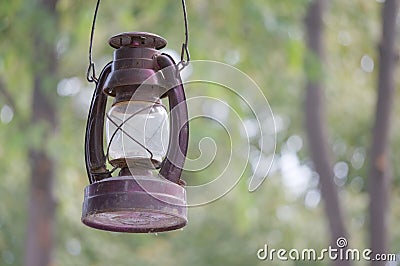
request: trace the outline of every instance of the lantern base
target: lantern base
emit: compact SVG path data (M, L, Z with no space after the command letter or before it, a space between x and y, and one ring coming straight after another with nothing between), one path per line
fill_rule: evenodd
M143 177L121 176L123 177L109 178L91 184L85 188L84 199L82 214L82 222L86 225L97 229L118 232L143 233L160 232L174 230L184 227L187 223L187 213L185 189L181 186L169 181L153 177Z

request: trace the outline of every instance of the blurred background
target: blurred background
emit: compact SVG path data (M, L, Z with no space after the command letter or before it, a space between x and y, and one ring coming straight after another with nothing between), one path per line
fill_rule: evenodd
M396 254L400 249L400 233L396 223L400 213L400 111L399 74L391 48L400 42L400 21L394 0L335 0L321 6L322 1L298 0L264 1L217 0L187 1L190 35L189 49L193 60L214 60L232 65L247 74L257 83L268 100L274 114L277 140L275 157L268 178L254 193L248 191L248 180L257 170L250 160L238 185L224 197L210 204L189 209L189 224L182 230L160 234L125 234L100 231L84 226L80 221L84 187L88 185L84 161L84 137L87 114L94 86L86 81L89 36L96 1L46 0L15 0L0 2L0 265L272 265L328 265L329 261L311 262L260 261L255 253L266 244L273 248L314 248L318 250L325 248L339 236L348 237L350 247L362 249L370 247L371 238L379 250ZM142 1L103 0L99 10L94 38L93 55L97 72L112 59L113 50L107 43L109 36L126 31L150 31L168 39L168 53L179 56L184 34L181 1L162 0ZM208 182L224 165L224 155L230 153L232 146L241 145L243 136L239 131L228 136L218 127L200 119L191 123L189 157L193 158L199 155L199 140L210 136L217 144L218 153L212 165L202 172L184 172L183 177L190 185ZM242 107L236 96L216 87L203 89L188 86L188 96L201 94L223 100L239 111ZM244 108L240 115L250 135L250 149L252 153L260 153L260 133L252 125L254 117ZM270 165L273 145L263 150L261 165ZM383 35L382 9L387 4L386 12L387 34ZM378 94L385 113L376 112ZM233 152L233 160L242 160L240 152ZM384 80L393 82L378 82L382 71ZM389 60L382 57L380 51L389 56ZM378 221L370 223L370 217L375 217ZM264 123L273 129L270 121ZM353 265L366 265L364 261Z

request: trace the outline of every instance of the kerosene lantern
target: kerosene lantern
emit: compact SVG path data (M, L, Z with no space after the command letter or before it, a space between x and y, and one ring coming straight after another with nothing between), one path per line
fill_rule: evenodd
M158 51L167 45L166 40L155 34L143 32L127 32L111 37L109 44L115 49L113 61L106 65L96 81L96 85L88 117L85 142L85 152L86 166L90 184L85 189L82 216L82 222L91 227L108 231L142 233L174 230L185 226L187 222L187 210L184 183L180 178L187 151L188 141L188 117L183 86L179 76L179 69L170 56ZM162 103L161 98L169 98L169 118L165 107ZM108 98L114 98L110 110L106 112ZM107 149L104 148L104 130L106 134Z

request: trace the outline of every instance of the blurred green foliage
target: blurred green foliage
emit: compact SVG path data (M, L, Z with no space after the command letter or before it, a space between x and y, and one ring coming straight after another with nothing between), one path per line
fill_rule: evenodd
M85 79L90 29L95 1L81 1L61 0L57 4L59 31L47 30L43 36L58 39L54 46L59 63L58 79L70 82L77 88L63 95L60 86L56 88L59 125L57 132L49 139L42 138L46 125L29 123L33 73L44 66L34 58L36 52L29 44L37 24L43 29L49 21L46 14L36 7L37 1L16 0L0 2L0 78L14 101L12 120L8 122L4 107L12 105L4 97L0 97L0 169L1 175L0 198L0 265L22 265L25 234L27 197L30 174L27 147L42 144L57 161L57 180L53 191L57 199L56 244L54 248L54 265L234 265L268 265L256 257L257 250L267 244L275 248L326 248L329 238L322 203L319 199L318 179L313 171L304 139L303 114L304 81L307 74L320 76L320 68L304 68L304 58L310 58L305 48L303 22L308 0L262 1L218 0L187 1L190 32L190 50L192 59L209 59L233 64L256 81L269 101L277 123L277 153L271 175L255 193L247 192L247 180L251 175L250 166L238 186L225 197L208 205L189 209L189 225L181 231L155 235L135 235L104 232L85 227L80 221L83 188L88 184L84 166L83 145L86 116L93 88ZM327 120L334 163L343 162L348 166L348 171L338 183L352 247L365 248L368 236L366 211L369 200L365 191L368 151L376 96L377 44L380 37L380 1L337 0L331 1L324 20L325 24L326 67L323 73L326 89ZM116 1L102 1L97 22L93 49L98 74L104 64L112 59L112 50L107 44L108 37L122 31L149 31L163 36L169 41L168 48L179 52L184 35L180 1ZM392 130L392 155L395 179L391 195L392 226L390 230L391 240L390 250L395 253L400 249L400 234L395 226L400 212L399 204L400 146L400 107L396 104ZM227 143L227 136L203 121L192 123L189 158L198 156L198 140L211 135L217 143ZM190 183L200 183L219 169L218 163L206 173L184 173L184 178ZM235 105L235 97L214 87L204 91L206 95L216 97ZM289 184L301 171L306 172L305 189ZM361 62L365 55L375 63L371 72ZM292 262L292 265L326 265L326 262ZM229 154L230 145L218 145L220 154ZM234 132L231 146L241 142L241 135ZM288 158L295 158L295 164L284 165ZM258 141L256 136L251 146L256 149ZM249 114L242 112L242 116L245 120ZM290 264L276 261L274 265ZM395 103L400 101L397 93Z

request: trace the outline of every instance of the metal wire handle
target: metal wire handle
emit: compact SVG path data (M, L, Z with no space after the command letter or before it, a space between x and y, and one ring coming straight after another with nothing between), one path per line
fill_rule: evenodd
M89 65L87 71L87 80L90 82L95 82L97 85L98 79L95 73L95 65L92 59L92 52L94 33L95 29L95 25L97 17L97 15L100 3L100 0L97 0L97 2L94 14L91 31L89 49Z
M178 65L179 72L188 65L190 60L190 55L188 46L189 38L189 34L187 14L186 5L185 0L182 0L182 5L184 22L185 32L185 39L181 49L181 60ZM98 83L98 79L95 72L95 64L92 58L93 42L96 21L99 7L100 3L100 0L97 0L96 6L93 19L91 30L89 49L89 65L87 71L87 78L88 82L93 82Z
M187 16L187 12L186 7L185 0L182 0L182 5L184 21L185 33L185 40L183 44L182 43L181 54L181 60L178 65L180 64L183 66L179 69L181 70L189 64L190 59L190 55L188 47L189 37L188 21ZM186 55L186 60L185 58Z

